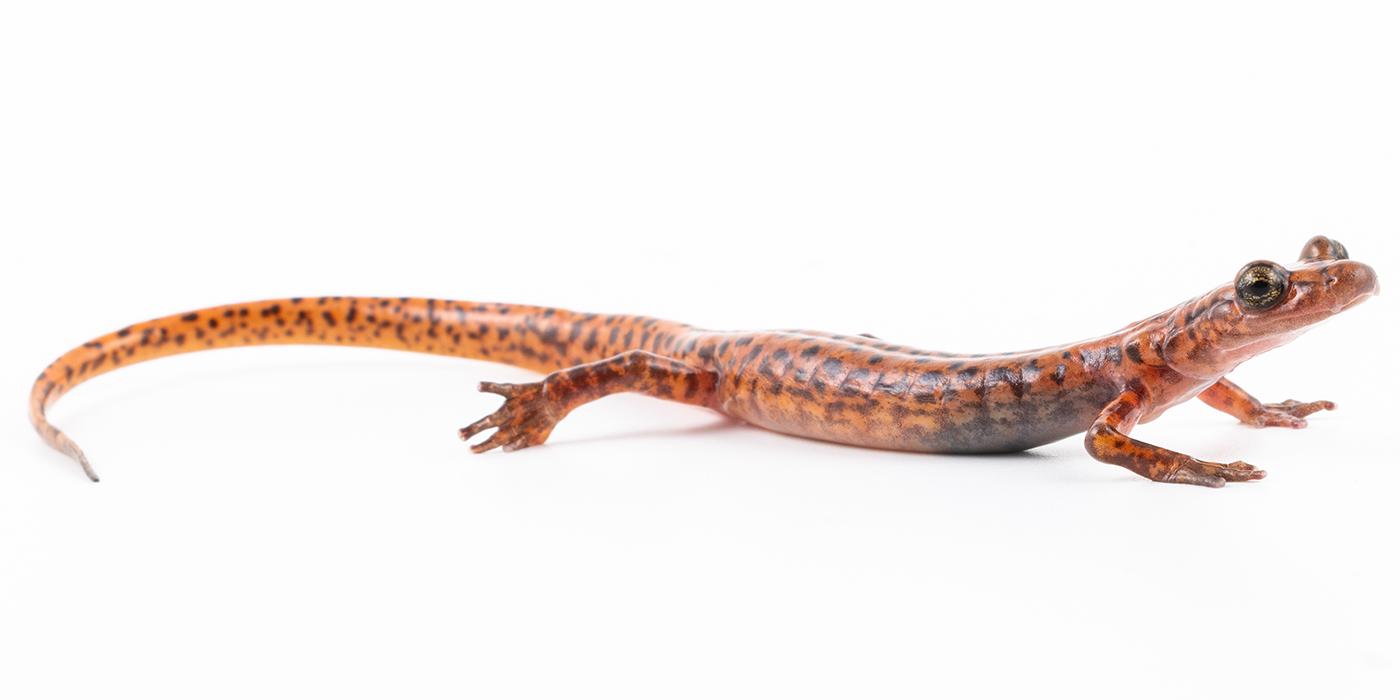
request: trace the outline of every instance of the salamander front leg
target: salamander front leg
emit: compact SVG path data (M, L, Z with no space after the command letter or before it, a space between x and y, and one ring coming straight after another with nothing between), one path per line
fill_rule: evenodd
M1245 424L1257 427L1277 426L1281 427L1302 428L1307 426L1306 416L1322 410L1335 410L1336 404L1330 401L1299 402L1291 399L1280 403L1264 404L1237 385L1227 379L1222 378L1198 395L1201 400L1212 407L1237 418Z
M479 389L507 397L498 411L460 430L463 441L492 427L497 430L486 440L470 447L479 454L497 447L510 451L541 444L547 439L557 422L578 406L614 393L631 392L703 406L713 406L717 380L716 373L637 349L607 359L553 372L540 381L520 384L482 382Z
M1136 440L1127 436L1144 412L1143 397L1135 391L1129 390L1121 394L1104 408L1086 435L1085 444L1089 453L1100 461L1121 466L1154 481L1191 484L1214 487L1221 487L1228 481L1245 481L1263 479L1267 473L1246 463L1238 461L1226 464L1198 460L1186 455Z

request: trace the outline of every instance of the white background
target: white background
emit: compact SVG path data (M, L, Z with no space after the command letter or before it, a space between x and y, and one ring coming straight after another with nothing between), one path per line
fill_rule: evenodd
M652 314L718 328L817 327L949 350L1014 350L1101 334L1217 286L1255 257L1292 261L1309 235L1334 235L1391 283L1399 273L1400 25L1392 11L1338 4L886 3L308 3L4 3L0 21L0 277L5 304L0 377L0 695L9 698L144 697L1392 697L1400 683L1395 441L1395 300L1382 296L1240 370L1234 377L1265 400L1332 398L1341 406L1302 431L1253 430L1193 402L1136 434L1206 459L1244 459L1269 470L1268 480L1216 490L1155 484L1089 459L1076 438L1011 457L946 457L853 449L764 433L701 410L635 397L613 397L575 412L542 449L472 456L454 430L495 408L476 381L528 379L528 372L489 363L344 348L253 348L184 356L122 370L79 388L52 411L105 477L97 486L32 435L23 410L33 375L70 346L137 320L212 304L298 294L422 295Z

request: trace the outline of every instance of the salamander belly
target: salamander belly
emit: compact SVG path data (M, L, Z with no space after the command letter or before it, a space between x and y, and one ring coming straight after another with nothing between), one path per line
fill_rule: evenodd
M719 373L718 408L728 415L768 429L789 434L861 446L939 453L987 453L1025 450L1083 432L1119 390L1105 382L1071 376L1070 368L1056 362L1056 351L976 358L883 351L879 343L778 333L737 337L716 359L715 368Z

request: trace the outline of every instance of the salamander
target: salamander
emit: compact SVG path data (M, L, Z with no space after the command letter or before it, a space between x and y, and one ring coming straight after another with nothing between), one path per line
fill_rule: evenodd
M138 323L94 339L62 355L38 376L30 396L30 420L46 443L77 460L92 481L98 478L78 445L47 421L46 412L67 391L89 379L126 365L180 353L236 346L284 344L318 344L379 347L494 361L541 372L544 378L528 383L481 383L480 389L505 398L498 410L460 430L463 441L494 429L470 450L514 450L543 444L559 420L581 405L612 393L629 392L700 406L772 431L859 446L934 453L999 453L1025 450L1081 433L1090 456L1155 481L1218 487L1228 482L1262 479L1266 472L1244 462L1214 463L1133 439L1132 428L1193 397L1252 426L1305 427L1307 415L1336 407L1330 401L1263 403L1225 377L1237 366L1378 293L1375 270L1349 258L1343 244L1322 236L1309 240L1293 268L1264 260L1247 263L1229 283L1100 338L1028 351L977 355L927 351L870 337L801 330L754 332L715 331L643 316L587 313L537 306L412 298L328 297L289 298L206 308Z

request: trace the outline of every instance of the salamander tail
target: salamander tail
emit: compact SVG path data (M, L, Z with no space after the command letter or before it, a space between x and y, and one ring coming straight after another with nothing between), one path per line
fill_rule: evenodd
M541 372L596 361L629 349L672 347L688 326L640 316L603 315L532 306L401 297L322 297L277 299L201 309L135 324L84 343L55 360L36 380L30 398L30 421L47 444L77 461L91 480L99 480L81 449L47 420L46 411L65 393L85 381L123 366L176 354L230 347L285 344L334 345L383 348L495 361Z
M49 423L45 414L48 403L57 398L50 399L55 389L42 374L31 392L30 407L31 421L41 438L50 446L77 461L89 479L97 483L100 479L82 450L76 443L60 430Z

